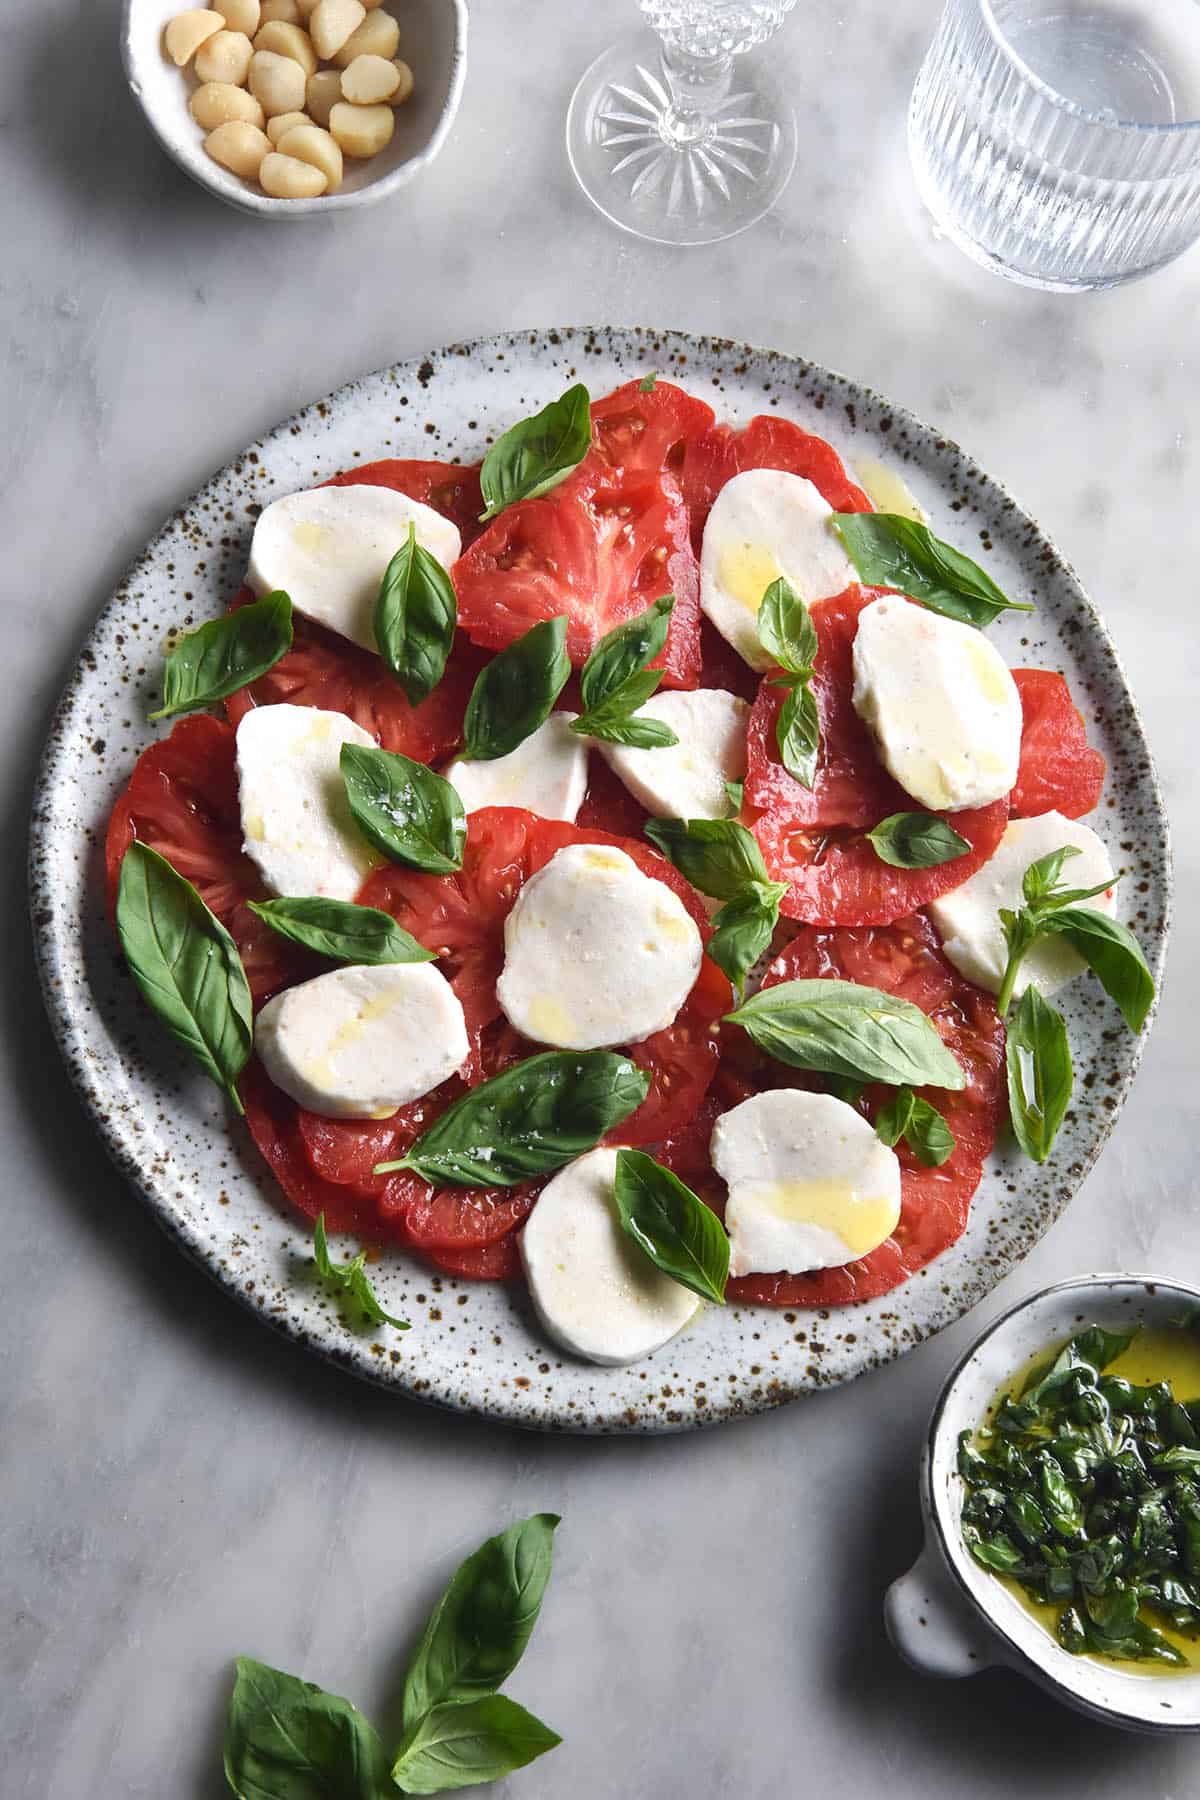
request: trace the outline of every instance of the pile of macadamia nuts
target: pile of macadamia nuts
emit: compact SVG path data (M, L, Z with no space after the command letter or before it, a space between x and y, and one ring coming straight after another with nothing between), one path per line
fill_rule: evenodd
M344 158L368 159L386 147L394 133L394 108L407 101L413 90L413 71L397 56L400 34L396 20L374 0L222 0L221 10L191 9L172 18L164 28L164 53L181 69L190 65L199 83L190 99L190 112L205 134L205 149L218 164L278 199L311 198L336 191L343 178Z

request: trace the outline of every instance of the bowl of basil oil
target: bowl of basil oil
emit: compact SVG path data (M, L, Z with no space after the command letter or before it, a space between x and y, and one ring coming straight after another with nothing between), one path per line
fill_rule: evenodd
M1137 1732L1200 1731L1200 1289L1152 1277L1095 1275L1051 1287L1010 1309L975 1343L953 1371L935 1408L922 1461L921 1492L927 1539L918 1563L889 1589L884 1614L898 1652L920 1671L945 1677L964 1676L995 1665L1014 1668L1078 1710Z

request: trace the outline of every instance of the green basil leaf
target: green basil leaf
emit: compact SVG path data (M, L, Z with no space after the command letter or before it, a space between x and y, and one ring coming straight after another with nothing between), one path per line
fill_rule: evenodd
M434 1707L402 1741L391 1775L405 1794L431 1795L496 1781L522 1767L561 1743L561 1737L516 1703L502 1694L491 1694L469 1702Z
M252 1002L237 945L191 884L160 855L135 838L121 862L116 911L117 928L124 954L140 992L165 1026L204 1071L226 1093L239 1113L243 1111L236 1084L252 1049Z
M264 902L248 902L249 909L283 937L330 959L353 964L379 965L436 960L436 953L426 949L387 913L371 907L316 897L286 897Z
M1129 1029L1135 1033L1141 1030L1155 998L1154 980L1139 945L1128 928L1113 918L1089 909L1072 907L1052 912L1039 920L1039 930L1062 936L1091 968L1107 994L1116 1002Z
M966 1085L963 1071L923 1011L908 1002L870 987L838 980L820 978L785 982L760 991L727 1018L742 1027L761 1050L786 1064L859 1080L960 1090Z
M1078 847L1066 845L1031 863L1025 871L1023 878L1023 896L1028 905L1032 905L1050 894L1058 886L1065 861L1080 854Z
M640 1150L619 1149L616 1162L615 1197L620 1225L660 1270L703 1299L723 1305L729 1270L730 1242L714 1212L676 1176Z
M893 1146L902 1138L924 1166L935 1167L943 1165L955 1151L955 1139L941 1113L923 1097L905 1085L899 1089L893 1099L880 1108L875 1125L877 1135L887 1146Z
M538 413L515 424L487 451L480 470L480 487L486 505L480 520L487 521L515 502L545 495L570 475L587 454L591 444L590 402L587 387L577 383Z
M580 687L585 712L590 711L616 694L632 676L643 673L665 647L675 599L669 593L659 598L642 612L605 634L590 653L582 669Z
M1006 1054L1008 1092L1013 1129L1023 1151L1038 1163L1045 1163L1072 1097L1074 1071L1063 1017L1031 986L1025 991L1008 1024Z
M554 1171L593 1148L605 1133L625 1120L647 1096L651 1078L623 1055L608 1051L554 1052L536 1054L475 1088L453 1103L399 1160L378 1165L375 1174L410 1168L435 1185L487 1186L516 1185Z
M655 372L651 372L642 377L638 385L640 392L645 393L653 392L657 383L658 377Z
M348 1264L336 1264L330 1259L323 1212L318 1216L314 1229L314 1262L319 1274L331 1287L347 1296L358 1309L367 1322L373 1324L389 1324L398 1330L410 1330L409 1323L386 1312L378 1301L365 1270L366 1259L365 1252L361 1252Z
M971 850L971 844L938 815L924 812L903 812L888 816L866 835L880 860L891 866L902 868L920 868L937 866L957 858Z
M453 644L457 623L457 600L449 574L435 556L417 541L415 523L410 523L408 540L392 558L382 578L374 612L374 632L379 653L414 707L421 703L440 682Z
M749 881L772 885L758 844L751 832L735 820L706 820L650 819L644 827L645 835L697 890L721 901L735 900Z
M673 747L679 740L673 730L662 721L637 716L635 711L625 709L626 694L623 688L608 701L573 722L571 730L582 736L635 748L647 749ZM631 677L628 687L641 682L644 677ZM660 672L653 671L653 686L657 687ZM642 702L639 698L634 701L634 707Z
M807 607L788 581L781 576L767 587L757 613L757 629L760 642L777 665L795 677L806 679L811 673L818 646L818 638Z
M730 810L729 817L736 819L743 809L744 803L744 782L725 780L723 784L727 800Z
M563 616L537 623L486 665L476 680L464 717L464 757L475 760L492 760L510 753L547 720L572 670L565 646L567 620Z
M787 694L776 722L776 737L781 760L789 773L805 787L811 789L815 780L820 744L820 724L815 698L806 680L798 680Z
M869 585L894 589L945 616L983 628L1005 610L1033 611L1031 604L1011 602L993 580L972 560L932 534L925 525L896 513L840 513L832 516L831 523L863 582Z
M148 716L154 721L215 704L262 676L291 649L293 639L292 602L285 592L277 591L208 623L180 639L165 661L163 705Z
M461 867L466 835L465 811L453 786L424 765L398 753L347 743L340 750L340 767L351 811L361 832L389 858L403 865L439 874L453 873Z
M242 1800L378 1800L394 1791L381 1741L369 1722L347 1700L252 1659L239 1656L224 1740L224 1771L231 1790Z
M779 917L780 901L787 891L787 884L752 881L722 906L713 919L713 934L707 946L707 953L733 983L740 999L743 993L745 977L770 946Z
M842 1100L849 1105L856 1107L862 1096L866 1083L852 1078L827 1073L825 1077L825 1086L833 1096Z

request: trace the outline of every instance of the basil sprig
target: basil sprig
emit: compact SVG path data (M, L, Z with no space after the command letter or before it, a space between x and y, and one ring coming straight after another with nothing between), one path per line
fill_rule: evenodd
M593 649L581 672L581 689L584 711L570 728L577 734L636 748L670 747L678 743L677 735L663 722L633 716L660 685L663 672L646 667L665 647L675 597L666 594L641 613L606 634Z
M925 525L900 514L865 512L833 514L830 523L864 584L893 589L948 617L983 629L1005 610L1033 611L1031 604L1011 601L978 564L933 534Z
M417 542L415 523L410 522L407 542L394 554L383 576L374 610L374 633L380 655L413 706L420 704L440 682L453 644L457 621L456 595L447 571L429 550Z
M224 1744L224 1772L231 1791L242 1800L380 1800L395 1793L383 1744L373 1726L348 1700L246 1656L236 1660L236 1679L228 1713Z
M264 675L291 649L293 639L292 602L284 591L276 591L206 624L181 638L165 660L163 705L148 716L155 721L212 705Z
M661 1271L705 1300L723 1305L729 1270L730 1242L714 1212L672 1172L643 1152L625 1148L618 1150L615 1179L615 1198L620 1225Z
M539 622L494 658L483 668L473 687L464 718L463 757L473 760L492 760L509 754L546 721L571 673L571 664L565 648L567 620L563 616Z
M785 982L760 991L726 1018L744 1029L755 1044L767 1054L787 1064L860 1081L961 1090L966 1085L963 1071L924 1012L909 1002L870 987L844 981L820 978Z
M491 1694L470 1702L434 1708L402 1742L391 1774L403 1794L428 1795L494 1782L518 1770L561 1743L561 1737L504 1694Z
M362 1250L347 1264L335 1264L330 1257L323 1212L318 1215L314 1228L314 1264L322 1280L332 1289L346 1296L359 1311L365 1322L376 1325L387 1323L402 1332L411 1328L408 1321L394 1317L385 1311L376 1296L366 1272L366 1253Z
M907 1086L903 1086L878 1112L875 1123L876 1134L885 1145L894 1146L902 1137L921 1163L929 1167L942 1166L954 1152L956 1141L942 1114L930 1102Z
M924 812L901 812L886 817L866 835L879 859L891 866L910 869L938 866L961 856L971 850L971 844L938 815Z
M786 676L774 683L788 690L776 722L776 739L781 761L790 774L806 788L813 788L820 749L820 720L811 684L819 641L806 605L784 577L777 578L766 588L757 616L758 639Z
M426 949L385 911L352 903L317 897L284 897L265 902L248 902L250 909L281 936L330 959L351 964L382 965L436 960L436 953Z
M780 904L788 885L771 881L754 835L735 820L692 820L664 819L648 821L644 830L649 839L699 891L726 902L713 917L713 933L706 951L742 994L747 973L770 946L778 921Z
M134 839L122 859L115 919L121 944L136 985L157 1016L208 1077L224 1090L240 1115L244 1111L236 1084L250 1056L253 1036L251 995L236 942L200 897L195 887L146 844Z
M410 867L438 874L452 873L461 868L466 836L466 819L462 802L452 785L424 765L398 753L347 743L340 750L340 768L352 814L361 832L390 859Z
M480 487L486 505L480 520L487 522L513 503L546 494L568 477L585 457L591 445L590 396L584 384L576 384L538 413L515 424L488 450L480 470Z
M610 1051L556 1052L536 1054L461 1096L426 1130L403 1158L375 1166L376 1175L409 1168L435 1185L512 1186L551 1173L593 1148L609 1130L623 1122L646 1098L651 1078L626 1057Z

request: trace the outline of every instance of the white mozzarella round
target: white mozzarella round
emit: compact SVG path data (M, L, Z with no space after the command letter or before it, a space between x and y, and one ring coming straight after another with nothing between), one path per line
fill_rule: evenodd
M289 593L296 611L370 651L377 650L372 618L381 580L393 556L408 539L410 524L415 525L417 541L447 568L461 555L461 540L457 527L430 507L389 488L359 485L321 487L282 497L265 507L254 528L247 577L249 585L260 595L279 589Z
M982 806L1006 796L1017 781L1022 725L1021 699L1007 664L982 633L971 626L943 617L895 595L872 602L861 613L853 647L853 704L872 733L884 765L903 790L928 809L942 811Z
M807 604L841 592L858 580L856 572L829 525L832 510L810 480L782 471L759 468L736 475L720 489L705 525L700 566L700 604L712 623L753 669L766 670L773 662L758 640L757 613L766 590L773 581L784 576Z
M546 818L574 822L584 798L588 779L588 741L569 730L578 715L571 712L555 712L509 754L489 761L455 758L441 773L456 789L468 814L490 806L520 807Z
M1027 866L1067 845L1080 852L1063 863L1061 885L1082 890L1116 878L1106 847L1090 827L1052 811L1032 818L1011 820L992 858L960 887L931 904L929 910L942 937L945 954L965 977L994 993L999 991L1008 955L998 909L1018 910L1024 903L1022 885ZM1048 996L1086 969L1084 961L1063 939L1050 935L1031 946L1018 971L1014 993L1018 998L1030 984ZM1109 914L1115 910L1115 895L1111 890L1081 903L1089 909Z
M236 753L244 849L256 865L266 886L275 894L353 900L363 881L380 860L354 825L338 763L343 743L375 747L370 735L342 713L282 704L254 708L242 717L236 732Z
M731 1243L730 1275L805 1271L840 1266L867 1254L887 1239L899 1221L901 1200L900 1166L893 1151L880 1142L871 1124L850 1106L832 1096L782 1088L755 1095L718 1118L711 1140L712 1162L729 1189L725 1220Z
M742 781L747 765L746 734L750 708L745 701L719 688L656 693L640 708L637 716L661 721L673 730L679 742L674 746L652 749L639 749L597 741L597 746L627 789L649 812L660 817L722 819L730 813L725 781Z
M446 978L430 963L342 967L284 991L265 1005L255 1021L255 1048L271 1080L300 1105L323 1116L358 1119L385 1117L436 1088L459 1068L468 1055L469 1045L462 1006Z
M604 1365L620 1365L650 1355L673 1337L692 1318L702 1304L693 1293L661 1272L620 1227L614 1196L617 1150L599 1147L565 1167L544 1187L522 1232L519 1245L533 1303L546 1331L573 1354Z
M642 873L630 857L616 848L583 844L563 848L524 885L505 923L505 962L497 986L497 999L514 1028L530 1039L564 1049L587 1050L639 1040L671 1024L688 995L702 964L702 944L697 926L676 894L667 885Z

